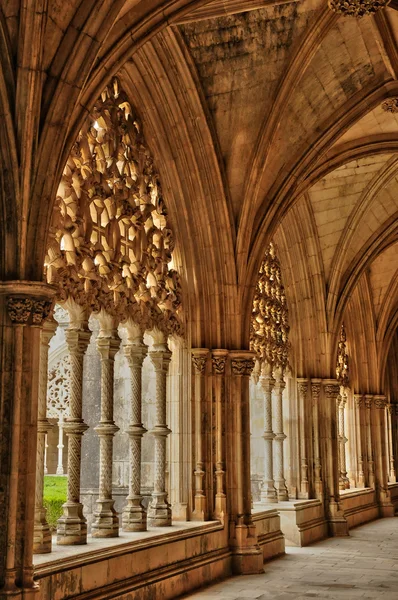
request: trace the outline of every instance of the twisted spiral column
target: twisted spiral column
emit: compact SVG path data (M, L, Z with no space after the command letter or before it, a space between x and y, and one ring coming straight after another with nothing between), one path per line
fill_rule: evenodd
M100 462L99 485L99 496L91 530L92 536L99 538L106 538L119 537L119 520L114 507L114 500L112 496L113 439L114 435L119 429L115 424L113 419L114 407L114 358L120 346L120 339L115 328L104 335L101 330L97 340L97 348L101 358L101 415L100 424L94 428L100 439Z
M194 473L195 477L195 485L194 508L192 515L192 520L198 520L203 521L207 519L208 515L208 510L207 497L205 491L206 473L205 469L206 457L205 432L205 424L208 418L206 410L205 392L206 370L206 366L210 350L202 348L197 348L192 350L192 361L194 369L194 380L195 392L194 397L195 451L196 461Z
M375 487L375 477L374 456L372 440L371 417L371 408L372 404L373 396L369 395L365 395L366 421L366 434L367 455L368 477L368 483L367 481L369 487Z
M276 374L274 390L275 390L275 399L273 408L274 424L274 453L273 460L275 489L276 488L278 500L283 501L288 501L288 492L284 475L284 455L283 444L286 436L283 430L283 391L286 386L282 371L278 370Z
M391 404L387 404L386 408L387 414L387 421L388 443L389 470L389 482L396 483L396 475L394 453L393 447L392 428L392 417L393 407Z
M349 489L349 480L347 476L346 457L346 444L348 440L345 435L345 409L347 401L347 397L345 392L343 391L339 397L337 401L339 420L338 418L339 430L339 463L340 467L339 484L339 490Z
M300 445L300 498L309 498L309 476L308 453L306 434L307 397L308 387L308 379L298 379L299 414L300 416L299 423Z
M80 329L74 328L69 328L64 332L70 355L70 412L64 424L64 429L68 438L68 478L67 501L63 506L63 514L57 522L57 545L79 545L87 543L87 527L86 520L83 514L83 506L80 501L81 450L82 436L88 428L82 418L83 359L89 343L91 334L85 322Z
M129 365L131 376L130 401L131 411L130 423L127 432L129 439L129 494L127 498L127 504L123 510L122 521L124 531L146 531L147 527L147 516L146 511L142 504L141 485L141 454L142 436L147 432L142 423L142 367L143 361L147 353L147 347L140 342L136 344L127 344L124 349Z
M261 502L277 502L277 492L274 485L273 462L273 442L275 435L272 429L272 390L274 389L275 381L272 377L272 373L268 371L260 376L260 384L264 393L264 432L263 436L264 442L264 478L261 490Z
M166 447L166 443L167 437L171 432L166 423L166 380L172 353L162 345L154 345L154 350L150 351L149 355L154 366L156 378L156 422L155 426L149 433L154 437L154 465L155 473L153 494L148 509L148 521L149 525L157 527L162 526L170 526L172 518L170 505L167 499L167 494L165 487Z
M365 475L364 462L365 458L364 453L365 445L363 437L363 433L364 433L362 425L363 420L362 415L363 415L364 399L362 395L356 394L354 397L354 402L356 414L356 428L357 450L357 458L358 462L357 475L357 487L365 487Z
M51 552L52 543L51 538L51 531L46 518L46 510L43 505L44 474L45 470L45 453L46 435L52 426L47 418L47 385L48 363L49 344L55 332L57 325L56 320L52 319L45 322L41 331L39 375L38 416L37 450L36 471L35 517L34 524L34 536L33 553L47 553Z

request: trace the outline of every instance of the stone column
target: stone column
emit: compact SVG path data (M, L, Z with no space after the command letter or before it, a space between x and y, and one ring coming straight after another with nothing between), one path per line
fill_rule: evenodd
M87 527L86 520L83 514L83 506L80 500L81 450L82 436L88 427L83 421L82 414L83 362L92 332L88 329L87 316L80 307L73 305L69 307L70 323L65 332L65 336L70 356L70 411L63 427L68 437L68 476L67 501L63 506L63 514L58 521L57 528L57 545L76 545L87 544Z
M387 428L388 449L389 465L389 483L396 483L396 478L395 461L393 445L392 427L393 407L391 404L387 404L386 408Z
M142 365L148 349L143 343L141 333L138 326L130 327L128 329L128 341L124 348L124 352L128 362L131 376L130 399L130 423L127 431L129 438L129 494L127 498L127 503L123 510L123 531L147 531L147 518L146 511L142 504L141 485L141 460L142 438L147 430L143 427L142 418Z
M277 493L277 497L279 501L288 501L288 493L284 473L284 451L283 444L286 437L283 428L283 392L286 386L284 379L283 373L281 369L277 369L275 373L275 384L274 388L275 392L273 411L274 422L273 429L274 434L273 473L275 486Z
M167 437L171 432L166 423L166 379L171 358L171 353L167 348L165 336L160 332L156 331L153 335L154 342L153 349L148 353L155 368L156 380L156 423L154 429L149 432L154 437L155 449L154 469L155 473L154 488L148 510L148 524L155 527L164 526L170 526L172 521L171 508L167 498L167 493L165 488L166 444Z
M369 395L365 395L365 403L366 415L365 419L366 429L366 436L367 458L367 486L374 488L375 486L375 481L374 458L374 453L372 439L371 415L371 411L373 396Z
M366 439L364 439L365 425L363 417L364 399L362 395L355 394L354 397L355 417L356 425L356 438L357 460L358 468L356 478L358 488L359 487L365 487L365 474L364 463L365 457Z
M206 467L208 467L206 439L206 433L209 421L209 416L207 413L206 390L206 367L209 355L209 350L204 348L192 349L192 361L194 369L194 427L195 449L195 471L194 469L195 483L194 508L192 514L192 520L204 521L208 519L208 501L206 493L206 482L207 476Z
M41 328L51 309L55 288L40 282L20 281L0 281L0 298L1 340L3 351L0 355L1 396L0 403L0 570L0 598L11 597L15 600L27 600L34 597L37 590L37 583L33 580L34 571L32 562L34 538L35 504L35 488L38 429L37 425L41 336Z
M263 554L257 542L256 529L251 516L250 446L250 414L249 391L249 379L254 366L254 352L231 350L229 354L231 361L231 373L226 406L227 466L226 470L227 478L227 492L229 519L229 541L232 551L232 567L234 573L245 574L263 572Z
M346 457L346 447L347 439L345 435L345 411L347 400L347 396L344 390L337 399L338 415L339 443L339 464L340 468L339 483L339 489L344 490L349 488L349 481L347 476Z
M312 433L313 445L314 467L314 479L315 497L322 500L323 498L323 493L322 470L320 455L319 428L319 402L321 387L321 379L311 379L312 409L312 418L313 424Z
M41 331L40 348L39 392L38 400L37 445L36 476L35 509L34 536L34 540L33 553L47 553L51 552L52 542L51 531L46 519L46 510L43 505L44 476L45 462L45 452L46 436L52 427L51 423L47 420L47 392L48 362L49 344L55 332L58 323L53 319L50 319L45 322Z
M329 528L330 535L335 536L343 536L348 535L348 528L344 513L340 506L339 485L338 439L337 438L337 415L336 404L339 393L339 386L336 380L327 379L322 381L324 393L324 398L320 405L321 411L321 436L322 462L324 466L324 475L325 507Z
M297 385L299 400L299 425L300 447L300 481L301 481L299 498L309 499L309 475L308 452L306 436L306 424L307 412L306 408L308 389L308 379L297 378Z
M260 384L263 390L264 396L264 432L263 436L264 442L264 478L261 490L261 502L265 503L270 502L277 502L277 492L275 487L273 469L273 442L275 435L272 428L272 391L275 385L275 380L272 376L272 369L268 364L263 364L262 373L260 377Z
M214 515L214 518L223 520L226 513L225 473L225 396L225 369L228 352L227 350L219 349L212 351L213 386L213 390L215 413L214 418L215 450L214 454L215 464L216 489Z
M114 421L114 358L120 347L120 340L117 330L117 322L109 315L102 311L98 318L100 325L100 330L97 339L97 349L101 358L101 415L100 422L95 430L100 440L100 452L99 497L96 502L97 507L93 515L91 530L92 536L98 538L108 538L119 537L119 520L115 510L112 489L113 455L113 437L119 430Z
M390 493L388 487L388 462L386 454L386 425L385 421L386 413L386 397L382 395L375 395L373 399L374 401L374 414L373 425L375 448L375 471L376 489L380 510L380 516L385 517L390 517L394 516L394 507L391 501Z
M58 457L56 473L58 475L62 475L64 474L63 463L63 448L64 450L63 435L64 421L62 415L59 418L58 422L58 426L59 432L57 450L58 448Z

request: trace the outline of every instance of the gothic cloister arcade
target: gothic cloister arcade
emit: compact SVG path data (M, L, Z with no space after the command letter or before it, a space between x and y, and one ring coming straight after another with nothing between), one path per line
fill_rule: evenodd
M174 598L227 575L264 572L266 561L284 553L285 544L307 545L329 536L347 536L354 525L394 515L398 504L398 117L398 5L396 0L330 0L199 0L1 0L0 5L0 234L1 391L0 396L0 598L29 599ZM43 503L44 472L67 477L67 499L52 531Z

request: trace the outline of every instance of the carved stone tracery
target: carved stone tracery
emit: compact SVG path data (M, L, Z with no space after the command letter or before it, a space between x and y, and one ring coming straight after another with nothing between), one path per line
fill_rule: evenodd
M63 303L71 296L78 304L98 313L102 309L122 320L130 317L149 328L155 326L169 334L181 332L179 312L181 303L181 290L178 272L172 268L173 235L170 229L158 174L143 134L141 124L125 93L116 78L103 92L90 113L69 155L58 190L50 233L50 241L45 262L48 281L58 286L58 301Z
M363 16L372 15L381 9L385 8L390 2L390 0L329 0L328 4L330 9L343 16L353 16L357 18L362 18Z

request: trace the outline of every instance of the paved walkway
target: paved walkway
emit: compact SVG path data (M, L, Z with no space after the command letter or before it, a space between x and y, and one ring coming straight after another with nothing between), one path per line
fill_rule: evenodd
M354 600L358 598L366 598L374 600L398 600L398 517L375 521L352 530L347 538L331 538L308 547L302 548L287 547L287 555L265 564L265 574L250 576L236 576L185 597L200 600L204 599L225 600L299 600L311 598L318 598L334 600Z

